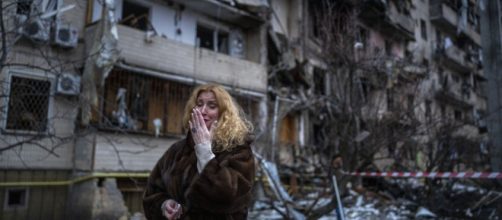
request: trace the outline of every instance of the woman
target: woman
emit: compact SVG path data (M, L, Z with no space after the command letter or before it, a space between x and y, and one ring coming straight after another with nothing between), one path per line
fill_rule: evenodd
M151 219L246 219L248 206L252 195L252 186L255 172L254 159L250 145L252 127L249 122L242 117L241 113L229 94L220 85L203 85L195 88L186 104L183 123L188 132L186 138L173 144L164 154L156 164L149 177L143 200L143 205L146 217Z

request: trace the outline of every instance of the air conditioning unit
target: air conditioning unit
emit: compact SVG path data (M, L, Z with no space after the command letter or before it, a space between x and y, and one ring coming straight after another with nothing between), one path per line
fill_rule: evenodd
M53 44L66 48L73 48L77 46L78 38L78 30L70 24L64 24L57 22L53 34Z
M81 80L80 76L71 74L64 73L66 74L63 74L59 75L57 82L57 86L56 91L57 94L66 95L78 95L80 92L80 88Z
M49 40L50 34L50 22L42 19L37 18L35 19L26 21L22 29L23 35L28 38L37 42L45 42Z

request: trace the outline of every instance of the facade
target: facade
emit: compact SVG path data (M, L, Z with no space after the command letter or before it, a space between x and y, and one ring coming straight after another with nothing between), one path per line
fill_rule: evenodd
M481 20L479 6L476 1L435 1L428 4L429 12L418 15L429 18L426 28L430 38L428 46L434 50L430 59L435 61L433 67L435 71L436 81L432 86L435 92L434 96L435 102L431 108L440 113L447 123L455 126L451 138L457 141L449 141L452 151L452 159L456 164L454 169L471 170L483 170L487 167L488 149L488 142L486 122L487 108L486 93L484 89L486 80L483 71L480 31Z
M0 120L1 124L0 143L0 173L2 185L0 190L1 204L0 219L64 219L64 212L56 212L52 210L65 210L70 186L64 182L70 179L73 167L75 119L78 113L78 99L79 75L78 66L82 67L83 44L77 42L76 32L82 33L85 23L85 10L76 9L70 13L64 12L56 13L57 10L69 5L78 5L79 1L33 1L33 3L12 1L2 1L2 22L5 26L2 30L2 49L4 58L1 63L0 84ZM35 183L51 182L39 186ZM46 18L40 19L41 13Z
M271 141L282 146L278 158L287 168L298 169L298 161L310 148L322 148L327 156L341 153L351 158L358 148L372 152L367 155L361 154L376 165L376 169L392 171L397 168L412 170L446 170L451 171L482 170L488 167L488 141L485 117L487 108L481 52L479 6L473 1L439 1L329 1L317 3L312 1L273 1L271 21L274 33L269 35L269 74L274 74L269 82L278 103L269 105L270 115L277 115L278 140ZM350 8L354 14L347 14L342 22L349 23L353 21L353 28L343 26L345 33L337 33L327 36L321 29L331 28L319 13L330 14L332 20L344 18L329 9L336 8ZM325 124L354 126L346 138L332 129L326 129ZM327 58L336 53L341 57L348 54L346 61ZM355 50L344 48L336 43L354 45ZM353 38L353 41L337 41L337 34L342 38ZM348 89L349 81L356 82L355 89ZM343 121L352 117L359 121L353 123ZM355 76L348 81L343 78L351 74ZM333 43L323 40L330 36ZM319 158L311 157L315 164ZM350 66L362 66L359 70ZM342 99L350 93L350 99ZM337 49L329 48L332 43ZM367 71L368 66L374 70Z
M185 101L195 85L206 83L219 83L228 88L252 120L259 126L260 108L266 102L267 78L265 54L266 27L260 4L239 3L239 8L224 1L201 1L197 2L130 0L104 1L44 1L29 3L15 2L9 6L9 15L19 17L26 13L26 20L12 20L12 25L31 25L32 21L49 33L55 32L58 24L63 23L71 28L71 37L77 37L73 46L62 46L51 37L43 40L41 34L14 31L11 51L1 75L4 79L7 98L2 98L2 123L1 146L13 149L2 149L0 162L2 181L2 219L81 219L129 217L142 210L141 199L143 188L149 171L164 152L175 142L185 136L181 121ZM64 86L60 78L64 75L81 87L73 94L64 94L58 86ZM15 68L15 62L22 62L34 68ZM46 13L58 10L57 16L45 19ZM48 7L40 12L37 4ZM27 91L26 85L34 86Z

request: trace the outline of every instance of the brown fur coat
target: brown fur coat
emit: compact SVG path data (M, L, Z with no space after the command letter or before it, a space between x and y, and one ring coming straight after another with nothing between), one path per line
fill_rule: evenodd
M208 162L200 175L197 170L197 161L194 149L194 143L190 133L186 138L173 144L159 160L150 174L143 198L143 206L145 214L148 219L166 219L161 212L161 204L168 199L173 199L182 205L183 211L182 219L246 219L248 206L252 196L252 188L255 172L254 159L249 141L244 145L238 146L230 151L216 152L214 158Z

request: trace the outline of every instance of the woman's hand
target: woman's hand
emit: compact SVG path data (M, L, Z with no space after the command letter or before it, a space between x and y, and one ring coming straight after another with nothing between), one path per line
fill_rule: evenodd
M210 144L212 141L212 134L216 127L217 121L211 124L211 126L209 130L208 130L206 126L201 112L196 108L194 108L191 115L191 120L189 121L189 125L190 129L195 145L202 144Z
M180 204L173 200L169 199L162 204L161 210L162 208L162 213L168 220L172 220L179 219L182 214L182 208Z
M211 147L213 131L215 130L217 121L213 122L211 126L210 130L208 130L204 121L202 114L198 109L194 108L191 116L193 116L189 122L191 132L195 145L194 147L197 159L197 168L200 174L205 166L211 159L215 157Z

